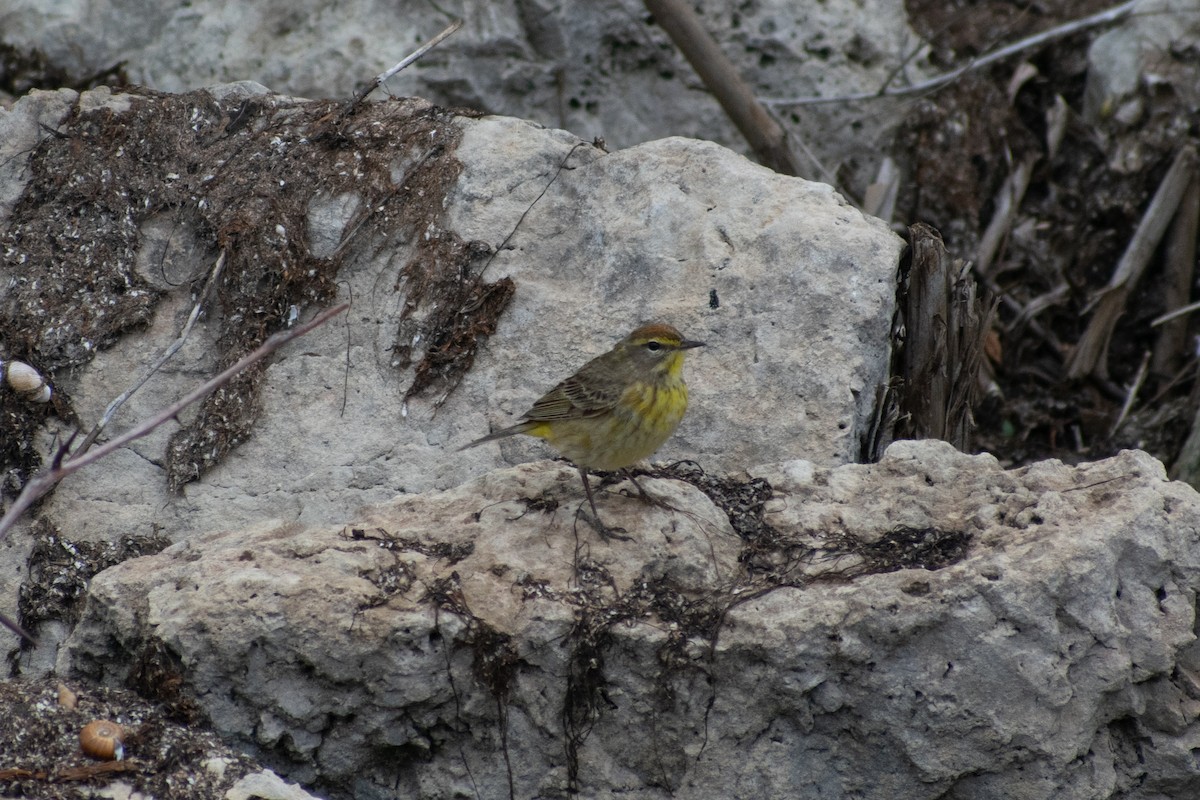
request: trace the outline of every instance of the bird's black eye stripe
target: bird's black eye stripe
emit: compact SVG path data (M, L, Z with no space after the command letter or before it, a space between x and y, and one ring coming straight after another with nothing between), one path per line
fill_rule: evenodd
M653 352L659 351L662 347L661 343L657 341L651 340L644 345L649 350Z

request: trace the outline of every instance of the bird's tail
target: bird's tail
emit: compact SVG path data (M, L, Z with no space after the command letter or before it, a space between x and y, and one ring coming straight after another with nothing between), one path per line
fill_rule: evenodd
M512 435L526 433L537 424L527 420L514 425L494 432L460 447L458 451L467 449L492 441L507 437Z

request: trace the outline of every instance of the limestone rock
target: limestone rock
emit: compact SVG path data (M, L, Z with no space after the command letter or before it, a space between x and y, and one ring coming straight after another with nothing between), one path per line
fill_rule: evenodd
M293 100L244 83L181 95L112 91L34 93L0 115L5 183L0 189L0 234L12 241L0 269L0 337L32 318L19 340L33 342L26 360L45 373L86 430L176 338L219 251L214 229L229 243L224 290L177 354L125 404L107 428L111 436L163 408L219 370L236 325L277 327L328 302L280 300L235 304L237 287L297 283L302 264L318 275L311 295L334 292L355 303L349 315L278 352L266 368L261 392L244 403L261 411L250 426L224 435L240 443L199 480L169 492L170 437L197 419L194 409L59 486L38 513L70 541L113 541L165 532L174 540L277 518L284 524L336 523L400 493L452 487L494 466L550 456L538 442L515 440L458 454L453 449L513 420L547 389L645 319L665 319L707 344L686 368L693 396L689 416L659 457L696 459L712 470L803 456L823 465L854 460L888 369L895 270L902 244L881 222L863 217L826 186L780 176L712 143L672 138L609 154L567 135L515 119L458 117L416 99L369 104L355 114L342 138L321 136L337 105ZM461 384L442 382L405 400L423 356L437 348L421 322L450 308L452 321L473 313L422 291L413 264L457 287L461 277L514 281L515 292L493 336L463 335L479 352ZM16 536L11 570L0 571L0 610L12 615L29 539ZM53 418L28 434L46 456L75 426ZM48 193L77 184L103 208L81 216L75 194L56 206ZM59 305L47 305L45 286L62 286ZM48 194L16 204L36 181ZM98 328L117 315L123 324Z
M655 601L686 604L692 595L735 581L739 543L724 515L686 483L643 478L643 487L664 506L645 506L641 499L601 491L599 505L607 523L628 529L634 540L605 542L575 514L583 493L575 469L542 461L493 473L446 492L399 498L342 528L283 525L199 535L149 558L129 560L94 579L88 616L103 623L79 627L63 669L111 680L110 648L114 643L136 662L151 628L177 660L215 728L245 744L296 762L292 778L361 791L381 778L372 765L381 753L395 753L398 779L414 790L441 781L464 786L460 763L429 773L417 765L444 746L451 731L470 723L485 750L468 755L468 769L489 775L506 732L513 757L548 767L537 784L548 791L562 783L563 741L555 734L571 679L552 685L544 679L579 671L578 684L595 671L569 642L591 629L598 638L623 617L640 630ZM497 697L542 695L529 705L512 703L511 732L496 729ZM590 693L599 687L577 684L575 693Z
M1136 125L1145 109L1139 91L1143 83L1168 85L1175 91L1191 93L1195 87L1182 85L1175 79L1171 51L1181 51L1195 46L1200 36L1200 22L1195 19L1195 5L1189 0L1141 0L1132 13L1118 25L1096 37L1089 50L1084 114L1094 123L1099 118L1115 115L1128 125Z
M639 0L598 4L582 0L548 3L535 0L468 0L447 9L464 20L464 27L425 58L388 82L392 93L426 96L443 105L463 105L567 129L586 139L601 136L618 149L676 134L709 140L744 151L744 140ZM100 0L84 5L47 4L38 0L8 0L0 16L4 41L19 48L39 47L54 64L80 75L92 75L121 61L132 82L167 91L186 91L228 81L252 79L281 92L308 97L344 97L428 40L450 20L424 1L314 0L300 4L287 0L232 5L214 0L199 0L176 6L127 0ZM919 39L910 29L901 0L831 0L818 4L770 0L751 4L699 3L702 21L751 84L764 97L870 92L894 79L893 71L903 62L907 76L920 76ZM804 108L793 123L829 170L869 168L893 115L879 102L855 111L834 103ZM854 128L856 136L829 136Z
M61 670L119 683L139 651L157 642L176 658L187 685L219 730L285 765L284 774L336 797L455 796L567 797L716 798L740 797L1003 798L1187 797L1200 789L1200 772L1190 755L1200 736L1200 649L1196 643L1196 587L1200 585L1200 497L1186 485L1166 481L1161 464L1138 452L1075 467L1049 461L1006 472L989 456L963 456L942 443L897 442L878 465L828 468L791 460L751 471L774 488L758 528L741 524L737 536L707 498L681 481L644 478L650 492L675 509L650 507L618 485L601 495L601 512L634 534L632 543L604 543L572 513L581 500L572 470L542 462L494 472L453 490L399 498L342 528L287 525L207 534L97 575L87 611L64 653Z
M1177 55L1200 48L1200 20L1194 0L1140 0L1122 21L1096 37L1089 49L1083 114L1088 123L1108 139L1103 147L1110 170L1131 176L1150 170L1160 160L1163 149L1177 149L1183 139L1178 136L1179 107L1195 108L1200 102L1194 63ZM1164 140L1156 145L1156 134Z

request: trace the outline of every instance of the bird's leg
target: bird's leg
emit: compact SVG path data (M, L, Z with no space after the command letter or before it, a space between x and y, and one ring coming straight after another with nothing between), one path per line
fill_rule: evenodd
M628 468L622 468L620 471L636 488L640 494L643 500L649 503L654 503L655 501L636 480L633 474L629 470Z
M586 495L594 516L594 524L597 530L605 540L609 540L614 539L624 541L630 541L632 537L622 535L625 529L617 528L608 528L600 519L588 478L586 469L582 467L577 467L584 487Z
M637 489L643 501L654 506L671 510L678 510L662 500L652 496L637 482L632 473L628 468L622 468L620 471Z

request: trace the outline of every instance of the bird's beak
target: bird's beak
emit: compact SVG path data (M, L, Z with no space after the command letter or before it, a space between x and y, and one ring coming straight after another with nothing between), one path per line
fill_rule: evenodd
M705 346L705 342L690 340L683 340L679 345L679 349L682 350L690 349L698 347Z

